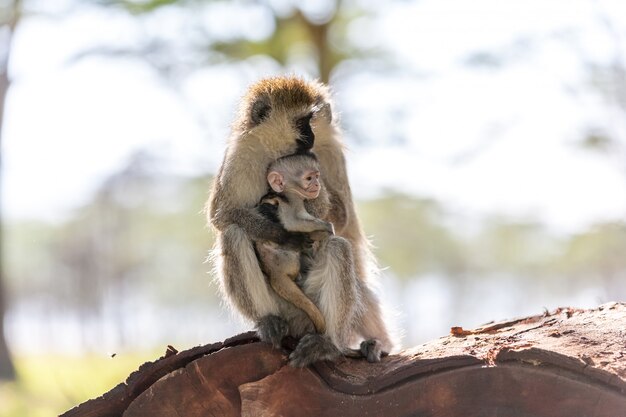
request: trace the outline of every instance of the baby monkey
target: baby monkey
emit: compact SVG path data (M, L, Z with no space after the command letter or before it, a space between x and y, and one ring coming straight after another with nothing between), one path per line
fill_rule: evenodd
M271 221L279 223L289 232L307 233L312 243L323 240L334 233L333 224L315 217L308 213L305 207L305 201L318 198L321 188L319 165L316 156L309 152L282 157L271 164L268 170L267 178L271 191L263 197L257 207L260 213ZM279 296L305 312L313 323L318 333L324 333L326 329L325 320L318 307L307 297L296 283L297 278L305 276L315 253L315 243L309 247L298 249L283 246L270 241L256 241L255 247L260 263L261 269L269 279L270 285Z

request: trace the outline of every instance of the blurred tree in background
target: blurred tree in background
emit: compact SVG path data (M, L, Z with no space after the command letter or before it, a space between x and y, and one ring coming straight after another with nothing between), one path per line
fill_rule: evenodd
M192 48L192 55L199 57L199 62L209 63L242 60L255 56L265 56L273 59L282 66L288 68L292 62L303 62L312 76L318 77L323 82L328 83L332 72L342 62L347 60L370 59L380 56L383 52L349 43L347 33L350 23L359 17L365 16L366 12L355 3L336 0L317 2L275 2L249 0L240 2L189 0L95 0L97 4L107 7L117 7L137 16L157 13L166 8L182 8L199 15L205 13L217 15L221 13L231 16L254 9L259 14L271 16L271 27L252 36L244 31L251 29L244 26L232 28L225 35L211 31L211 28L201 25L190 27L188 33L180 36L189 36L187 47ZM176 59L166 60L161 58L151 59L160 54L167 56L175 52L167 44L155 39L148 39L146 45L138 50L140 56L150 59L164 72L172 72L172 66L181 65Z
M608 11L603 6L601 2L593 1L596 19L604 29L608 40L608 47L611 51L611 58L609 63L599 64L589 57L589 54L582 45L581 39L573 35L569 41L585 63L589 74L588 81L602 96L606 103L612 111L609 116L612 120L609 128L598 126L590 126L587 133L581 142L585 148L618 156L618 160L622 165L626 156L626 144L623 137L626 126L626 58L624 54L624 39L620 32L620 28Z
M136 152L119 170L104 178L74 211L55 221L15 220L6 225L6 236L13 244L5 248L7 276L3 276L11 288L10 307L23 316L34 310L51 322L60 315L58 329L72 322L82 333L79 344L88 349L97 349L105 339L132 346L145 323L155 323L141 317L163 311L172 317L169 329L180 327L181 320L189 320L189 308L218 302L208 287L207 266L201 264L212 244L202 212L211 172L199 172L184 176L168 172L155 149ZM407 190L395 189L381 192L357 205L366 233L371 236L377 256L403 289L396 303L415 303L408 289L416 282L436 278L458 312L479 307L463 306L469 289L505 288L507 280L519 281L530 298L539 296L541 285L563 286L566 293L574 283L581 287L601 286L604 292L598 301L625 297L623 285L626 268L623 257L626 232L622 222L606 222L573 236L564 236L549 229L532 215L522 219L495 214L465 218L443 202L410 194ZM137 58L153 66L165 81L179 81L191 72L211 66L224 65L229 69L248 59L262 57L285 69L295 69L326 82L341 75L347 78L361 71L375 71L385 53L384 49L354 40L355 24L376 14L376 7L357 1L333 1L304 3L273 1L132 0L83 0L73 6L121 13L141 27L152 21L152 28L129 42L96 45L80 52L68 66L96 54L110 58ZM406 147L413 132L400 126L411 107L400 102L393 109L366 109L352 119L347 108L344 126L360 119L363 127L350 144L367 147L360 136L371 133L368 118L380 111L386 137L376 137L377 142ZM589 65L589 79L607 99L623 110L624 64L617 57L613 66L605 67ZM515 51L532 51L533 42L518 41L503 50L473 52L460 65L471 71L477 69L500 70L515 60ZM583 142L594 150L614 150L620 146L616 134L597 127ZM185 30L177 31L161 25L164 15L177 15L184 23ZM498 135L489 134L464 163L498 141ZM570 47L576 37L559 35ZM259 18L232 25L242 16ZM158 306L145 315L147 304ZM220 30L222 20L229 27L227 32ZM338 71L344 65L350 66L351 71ZM505 289L500 296L508 304ZM12 28L10 19L3 24Z
M598 282L605 292L605 299L626 300L626 224L622 222L612 222L599 224L587 231L574 236L567 242L563 255L558 261L558 268L564 274L579 281L590 282Z
M395 57L371 39L384 35L368 32L367 22L385 12L379 3L350 0L321 2L184 0L69 0L67 13L103 13L105 19L122 16L137 29L138 36L110 34L116 30L104 25L105 41L88 44L63 65L70 67L95 57L105 62L134 60L150 66L164 85L182 97L184 81L205 69L220 68L241 78L257 78L265 69L291 71L330 82L335 89L348 144L356 151L349 158L388 148L415 153L428 163L451 155L427 149L423 142L465 141L465 137L448 138L437 130L464 120L466 108L446 109L468 92L462 88L476 80L465 75L482 72L494 84L499 73L528 59L546 44L577 52L579 61L585 63L584 84L561 80L558 68L549 68L575 103L587 88L608 105L610 116L573 133L568 147L590 151L624 169L626 81L619 28L595 1L596 19L609 35L615 54L610 63L598 63L589 52L582 32L573 29L506 41L503 46L469 51L464 59L450 63L418 50L418 63L394 65ZM9 342L26 349L69 352L148 349L166 343L194 344L217 340L233 333L235 320L224 319L205 259L213 242L202 211L208 195L212 167L176 172L163 159L170 150L160 148L159 133L142 133L156 137L151 148L136 149L116 170L96 180L74 209L57 218L13 219L3 222L0 264L0 316L9 307L9 320L0 320L0 378L14 375L3 338L3 322L12 324ZM537 307L570 304L626 299L626 227L622 218L608 218L571 235L545 226L538 213L507 215L494 210L481 215L469 214L469 209L399 186L375 190L367 181L362 181L369 194L356 202L359 215L384 272L385 294L402 312L408 345L442 334L448 326L515 314L537 313ZM470 164L501 144L499 130L516 130L516 121L494 123L490 114L479 113L486 130L461 152L456 147L449 164ZM18 0L0 2L2 55L0 62L0 102L3 106L9 84L7 63L21 4ZM206 107L189 111L199 118L207 140L222 144L226 134L215 127L216 119L229 118L234 106L218 103L225 111L206 117ZM440 38L444 32L463 38L466 28L438 22L431 2L424 12L434 21L427 34L438 53L447 48ZM445 114L427 113L428 108L442 104L438 89L429 95L427 86L452 85L454 99L444 103ZM434 125L439 136L418 138L411 123L429 124L428 115L442 118ZM521 118L544 97L540 94L512 111ZM524 147L540 154L548 145L540 140L534 143L522 132ZM74 398L62 393L65 408L106 388ZM369 90L374 92L357 98L346 107L341 96ZM387 161L377 155L365 168L374 172ZM394 160L379 175L395 174L399 169ZM487 98L471 97L471 105L482 106ZM502 107L519 101L514 94L506 97ZM50 2L27 2L28 6L45 8ZM384 101L386 95L408 98L404 101ZM414 172L400 173L412 186ZM435 69L421 70L432 57ZM503 163L490 166L498 176ZM109 120L108 108L96 117ZM199 89L198 95L213 95L214 91ZM384 66L393 70L371 77ZM210 149L220 154L223 149L214 144ZM20 25L36 14L25 14ZM426 95L424 103L410 101ZM438 176L427 180L439 185ZM137 117L130 108L128 118Z
M135 344L138 336L133 330L136 326L129 325L129 317L137 317L146 301L164 307L180 304L183 299L187 306L205 302L212 297L207 287L208 279L201 263L212 244L201 212L209 179L205 177L187 179L183 178L165 177L158 172L158 162L143 152L133 156L126 166L103 182L90 201L63 222L52 224L31 221L12 223L6 233L14 244L7 250L13 285L17 298L36 300L32 305L52 315L60 309L79 319L79 328L83 333L81 343L86 349L99 349L108 330L121 348L127 346L129 336Z
M8 71L8 67L11 49L12 38L21 15L21 0L0 1L0 181L2 172L2 131L5 112L6 97L10 86L10 80ZM11 379L15 378L15 370L10 356L5 338L4 324L4 320L7 298L4 279L5 270L4 265L4 257L3 250L4 246L2 217L0 211L0 379ZM0 200L2 197L0 187Z
M439 204L433 201L422 200L406 195L391 192L378 199L362 202L359 206L359 214L366 227L367 232L373 234L374 250L383 265L392 266L393 273L404 280L429 273L439 274L456 278L463 274L469 265L461 238L457 233L445 224L446 214Z
M28 235L10 250L11 285L18 300L41 295L49 308L60 300L68 308L77 308L84 328L93 327L100 317L108 317L115 323L117 338L122 341L128 337L123 318L140 300L133 298L151 288L150 293L159 303L205 293L204 284L207 280L197 262L205 257L210 243L200 210L206 197L208 174L185 178L172 176L164 171L149 152L137 153L126 166L106 179L83 206L61 222L54 224L27 222L10 224L9 231L16 240ZM359 2L331 1L314 4L254 1L233 2L189 0L87 0L76 4L126 12L141 26L146 19L164 13L183 13L186 30L166 37L152 31L134 45L100 45L80 54L77 59L100 53L112 58L132 56L146 61L167 79L215 63L234 63L256 56L268 57L281 66L302 68L326 82L342 63L350 61L369 63L385 54L379 48L367 47L348 36L355 22L372 13ZM454 214L439 202L413 197L400 191L386 192L374 199L360 202L359 208L367 234L372 234L376 252L384 266L405 282L424 276L434 275L451 281L461 294L466 283L479 278L513 275L533 280L550 280L572 274L567 265L581 265L577 270L602 270L603 283L619 282L624 270L618 259L604 259L600 254L608 256L602 245L614 246L624 229L601 227L590 236L582 235L566 239L553 234L532 218L522 222L497 215L472 221L475 230L466 230ZM470 68L506 66L509 56L499 51L478 51L462 64ZM235 24L227 33L220 32L219 20L235 21L244 15L262 15L258 29ZM407 132L393 130L401 145ZM83 336L84 343L99 344L88 334ZM115 300L132 300L116 310ZM41 266L28 261L30 255L41 261ZM387 122L392 123L400 116L394 113ZM597 140L587 140L604 144L600 134ZM215 28L207 24L207 19L216 23ZM597 67L593 73L605 74ZM522 42L520 48L530 48Z

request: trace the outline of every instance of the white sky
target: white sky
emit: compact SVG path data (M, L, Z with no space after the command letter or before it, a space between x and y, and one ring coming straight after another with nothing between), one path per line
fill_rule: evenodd
M405 73L360 72L352 77L337 77L335 88L339 111L351 116L348 132L350 174L356 196L367 197L387 187L435 198L462 213L503 213L522 216L538 216L552 226L565 231L579 230L598 220L623 219L626 212L626 155L603 156L574 147L588 125L601 126L625 141L626 115L610 110L590 89L579 54L597 63L607 63L615 56L616 43L599 23L593 4L599 4L621 32L622 49L626 43L626 1L598 2L561 0L524 2L484 0L470 2L425 0L418 2L397 2L376 22L358 22L351 33L360 43L381 45L390 51ZM15 82L9 94L3 137L3 210L9 218L57 218L89 198L94 186L124 164L132 152L146 147L157 149L175 173L191 173L217 169L235 105L245 86L259 77L278 71L278 67L264 58L233 66L220 65L196 71L172 89L146 65L136 60L92 57L70 64L73 56L96 45L134 42L151 30L175 35L185 15L162 13L140 30L128 16L91 9L60 18L28 17L16 33L10 71ZM510 58L502 68L469 69L461 64L470 54L482 51L501 52ZM574 33L580 41L578 50L555 36L560 33ZM407 139L402 145L394 143L388 131ZM364 144L354 139L364 131L372 140ZM263 26L230 21L244 28ZM530 49L520 46L519 39L526 39ZM578 90L578 95L568 94L568 86ZM254 22L264 18L255 11ZM394 117L398 108L403 118Z

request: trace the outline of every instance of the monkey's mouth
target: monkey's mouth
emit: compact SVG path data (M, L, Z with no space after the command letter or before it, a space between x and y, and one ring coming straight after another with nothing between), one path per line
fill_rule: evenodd
M311 189L313 190L308 189L304 190L298 192L302 198L309 199L314 199L318 197L320 192L319 188L315 189Z

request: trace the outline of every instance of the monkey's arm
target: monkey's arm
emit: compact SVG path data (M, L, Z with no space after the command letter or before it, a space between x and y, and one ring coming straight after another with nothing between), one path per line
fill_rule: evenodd
M308 233L321 231L326 232L329 234L334 234L333 225L330 223L314 217L309 214L304 210L300 211L302 212L296 213L291 212L285 216L281 215L281 220L285 229L291 232L301 232Z
M327 232L328 235L333 234L333 225L330 223L315 217L308 212L305 207L305 201L296 193L288 193L283 203L277 206L278 219L286 230L292 232L301 232L308 233L322 231Z
M273 222L260 214L256 208L238 208L230 210L226 219L220 219L228 224L235 224L242 228L252 241L270 241L287 247L299 249L308 245L310 245L309 238L306 233L292 232L285 229L281 224Z
M252 241L269 241L297 249L310 245L309 238L305 234L288 232L279 224L265 217L253 206L258 200L254 202L247 201L253 199L255 194L261 194L254 188L248 189L250 196L244 194L242 188L231 185L236 182L232 174L222 167L215 181L207 209L209 221L219 231L224 232L228 226L234 224L240 227ZM266 186L262 185L259 189L264 190Z

